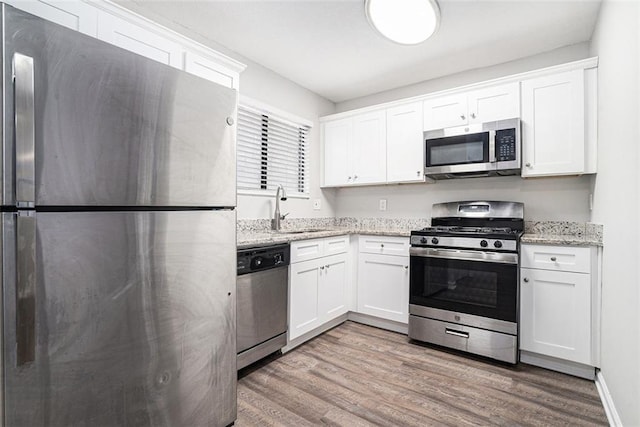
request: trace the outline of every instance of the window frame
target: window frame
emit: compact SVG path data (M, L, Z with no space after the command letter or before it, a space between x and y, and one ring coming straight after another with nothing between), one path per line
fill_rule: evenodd
M247 110L252 110L258 114L263 114L274 119L299 128L306 127L304 163L305 188L306 192L293 191L286 187L287 197L297 199L310 199L311 172L310 163L310 148L311 132L313 125L313 121L295 115L262 102L240 94L238 102L238 110L243 107ZM240 188L236 176L237 184L237 194L255 196L272 197L276 194L276 189ZM236 160L238 172L240 169L237 158ZM237 140L236 144L239 144L239 137L237 134ZM237 122L239 126L240 121L238 118Z

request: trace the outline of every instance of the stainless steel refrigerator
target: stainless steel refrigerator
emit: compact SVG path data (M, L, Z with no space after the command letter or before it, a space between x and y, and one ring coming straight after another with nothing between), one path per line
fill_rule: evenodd
M236 419L235 254L235 91L204 80L2 5L2 119L1 204L3 419L6 426L135 425L172 426L229 425Z

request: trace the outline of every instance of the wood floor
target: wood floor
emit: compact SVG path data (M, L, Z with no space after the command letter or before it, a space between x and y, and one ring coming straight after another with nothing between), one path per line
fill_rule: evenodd
M351 322L346 322L290 352L257 367L250 367L240 373L238 385L238 418L235 426L296 426L329 425L352 426L381 425L387 426L464 425L541 425L548 426L581 425L607 425L606 417L593 382L522 364L513 367L409 342L407 336Z

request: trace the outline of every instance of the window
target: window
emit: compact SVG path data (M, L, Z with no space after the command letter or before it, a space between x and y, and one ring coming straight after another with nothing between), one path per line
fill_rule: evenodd
M283 112L277 112L272 108L242 98L238 109L237 146L237 184L239 192L264 191L270 194L274 191L281 183L289 196L308 197L307 141L311 123Z

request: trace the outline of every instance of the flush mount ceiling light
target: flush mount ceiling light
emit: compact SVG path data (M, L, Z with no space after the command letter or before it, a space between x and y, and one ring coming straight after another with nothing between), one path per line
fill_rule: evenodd
M372 26L383 36L399 44L410 45L418 44L426 40L434 33L438 26L440 18L439 8L436 0L365 0L365 9L367 18Z

